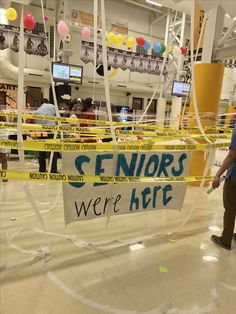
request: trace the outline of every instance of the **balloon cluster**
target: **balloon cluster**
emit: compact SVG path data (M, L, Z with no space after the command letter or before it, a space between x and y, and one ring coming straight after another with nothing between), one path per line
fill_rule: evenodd
M33 30L35 28L36 22L35 18L30 11L29 13L25 14L23 18L24 29L25 27L28 30ZM17 11L13 8L11 7L6 10L6 16L9 21L12 21L16 20L17 16ZM49 18L48 16L44 16L44 20L47 21L49 20Z
M162 42L163 43L158 43L156 40L153 45L153 48L155 52L161 54L165 52L166 50L166 45Z
M25 14L23 18L23 22L24 26L27 30L33 30L36 24L35 18L32 14L31 12L26 14ZM17 13L15 9L11 7L6 10L6 16L9 21L13 21L16 20L17 16Z
M151 48L151 44L150 41L140 36L135 39L134 37L129 37L125 38L124 35L120 34L116 34L113 32L108 32L106 36L107 38L108 45L112 46L115 45L119 48L122 44L126 44L127 48L131 50L135 47L135 43L139 46L144 48L144 50L147 50ZM166 45L162 42L163 43L160 43L156 41L153 44L153 49L156 53L161 54L162 54L166 51L168 53L172 52L174 57L177 58L186 54L187 50L184 46L180 48L176 46L172 47L171 43ZM90 28L86 26L82 29L81 33L84 40L89 40L90 38ZM59 34L63 37L60 33Z

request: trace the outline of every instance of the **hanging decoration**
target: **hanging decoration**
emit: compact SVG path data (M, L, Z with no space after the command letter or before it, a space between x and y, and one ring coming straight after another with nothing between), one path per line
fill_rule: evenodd
M49 19L49 16L45 15L44 18L44 19L46 23Z
M186 47L181 47L180 49L181 51L181 53L184 57L186 55L187 49Z
M165 44L162 42L160 46L161 48L160 54L161 52L161 54L165 52L166 48Z
M25 14L23 19L24 25L24 27L28 30L33 30L36 24L36 22L34 17L31 12L29 13L26 14L26 16Z
M44 56L48 54L48 49L46 45L46 34L41 32L35 31L36 30L30 31L28 30L24 32L25 52L28 54L43 56ZM1 25L0 23L0 50L3 50L9 48L15 52L19 52L19 41L20 43L19 37L20 29L21 28L10 25Z
M146 50L150 49L151 45L149 40L145 40L144 46L144 50Z
M181 57L182 54L180 48L178 46L174 46L173 49L173 55L176 59L177 58Z
M160 75L163 62L164 58L162 57L153 57L151 56L119 49L115 48L108 48L107 49L108 65L115 69L129 70L132 72L146 73L156 75ZM94 43L92 42L82 41L81 50L81 59L85 64L94 62ZM103 61L102 60L102 46L98 44L97 49L97 66L102 65ZM168 59L164 66L163 75L167 74Z
M156 53L160 53L161 51L161 46L158 42L154 42L153 47L153 48Z
M145 43L145 39L144 38L140 36L141 37L137 37L136 40L137 45L143 47Z
M84 27L83 28L81 32L82 36L84 40L89 40L90 39L91 31L90 33L90 28L86 26Z
M167 54L168 53L172 52L172 46L169 42L169 44L167 44L166 49Z
M7 9L6 12L6 16L9 21L13 21L16 20L17 16L17 13L15 9L11 7Z
M126 44L128 48L132 49L134 47L135 43L135 38L133 37L128 37L126 41Z
M114 33L113 32L109 32L107 35L107 40L110 45L113 45L111 44L115 43L116 37Z
M57 29L58 33L62 38L66 38L68 36L69 32L69 30L67 24L62 20L60 20L57 25Z
M124 36L121 34L117 34L115 38L115 42L117 47L119 47L123 44L124 40Z

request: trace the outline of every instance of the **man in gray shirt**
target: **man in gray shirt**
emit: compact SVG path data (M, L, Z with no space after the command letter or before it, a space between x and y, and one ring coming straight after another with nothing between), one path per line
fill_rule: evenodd
M49 103L48 99L44 98L41 101L41 106L37 109L36 114L44 116L55 116L56 114L54 105ZM39 172L46 172L46 159L48 154L44 151L40 151L39 154ZM58 153L54 151L53 157L51 171L53 173L57 173L57 157ZM55 125L55 121L49 120L37 120L38 125L39 124L46 125ZM46 139L52 139L53 137L53 133L48 133ZM44 137L40 137L44 139L46 138Z

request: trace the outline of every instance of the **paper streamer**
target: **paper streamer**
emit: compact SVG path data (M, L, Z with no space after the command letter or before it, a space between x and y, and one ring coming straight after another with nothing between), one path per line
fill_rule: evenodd
M192 87L192 93L194 109L195 114L198 127L205 139L208 143L212 143L212 142L204 131L200 118L198 109L198 105L197 101L195 85L195 65L193 57L194 47L194 12L195 8L196 7L192 6L191 19L191 61ZM200 42L200 37L199 40Z
M156 85L156 87L150 100L145 110L140 118L137 122L138 123L140 123L142 121L148 110L151 105L152 102L155 96L158 89L160 83L158 82ZM167 54L165 54L163 61L161 70L160 75L161 76L163 72L165 65L165 64L167 60Z
M62 184L59 184L59 186L57 194L54 203L53 201L52 207L51 205L48 209L42 210L40 210L39 213L40 215L48 213L54 209L59 199L61 191ZM15 217L11 217L11 221L16 221L30 217L37 215L37 214L35 211L29 214L24 215ZM36 201L37 205L42 205L42 203Z
M180 227L182 227L188 222L197 206L198 203L202 192L203 190L204 185L206 181L205 179L204 179L213 163L215 152L215 150L211 150L210 152L205 166L203 175L204 177L201 182L200 186L196 195L190 211L186 218L185 219L181 224Z
M94 0L93 8L94 24L94 58L93 67L94 65L93 72L93 101L95 98L95 94L96 78L96 74L97 56L97 26L98 8L98 1L96 0Z

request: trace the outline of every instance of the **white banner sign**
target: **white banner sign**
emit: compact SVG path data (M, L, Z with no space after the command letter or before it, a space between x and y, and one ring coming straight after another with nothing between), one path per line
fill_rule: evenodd
M75 221L84 220L106 216L140 212L158 209L181 209L185 197L186 187L186 183L178 183L164 182L162 183L117 183L113 184L103 183L63 183L64 208L66 225ZM168 153L164 152L152 153L124 153L120 152L116 153L108 152L99 153L93 152L87 153L68 153L62 155L63 173L77 173L83 175L100 175L131 176L160 177L173 177L186 176L188 172L189 160L187 152L178 152Z

